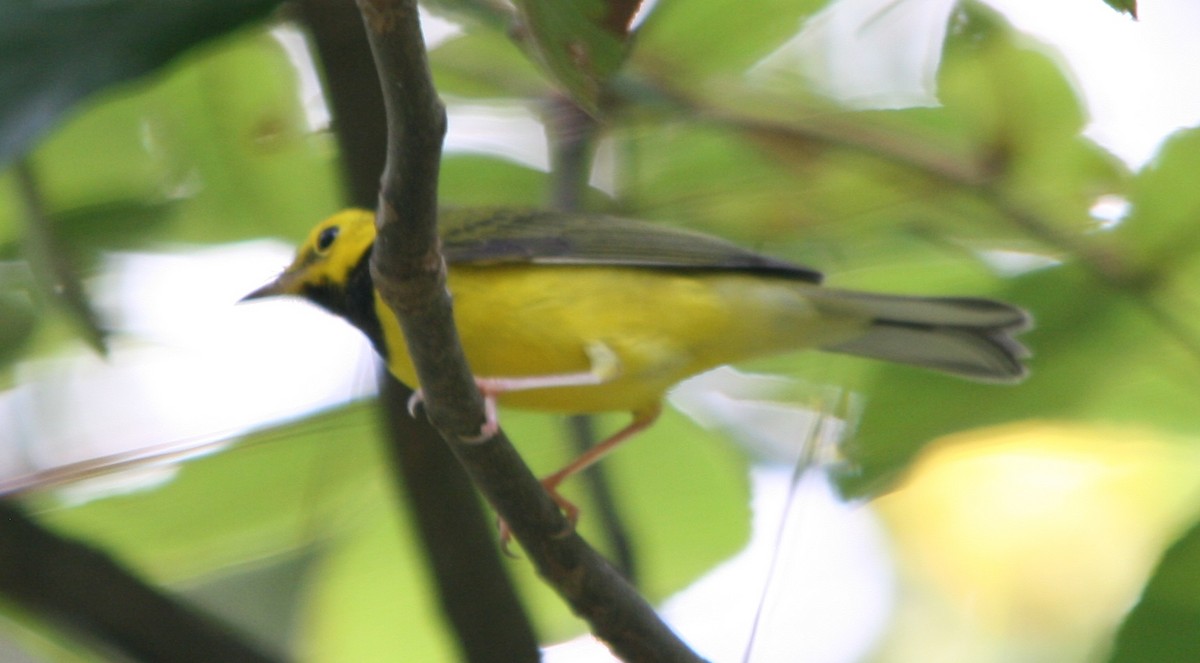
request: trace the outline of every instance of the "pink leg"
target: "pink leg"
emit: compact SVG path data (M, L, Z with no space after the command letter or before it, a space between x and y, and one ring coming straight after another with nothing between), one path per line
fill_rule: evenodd
M662 410L661 404L655 404L653 408L643 411L634 413L634 418L627 426L593 447L566 466L541 480L542 485L567 518L569 528L561 534L565 536L572 531L579 517L580 509L560 494L556 488L569 477L586 469L597 462L624 442L650 427L660 415ZM507 555L511 532L502 518L499 525L501 547Z

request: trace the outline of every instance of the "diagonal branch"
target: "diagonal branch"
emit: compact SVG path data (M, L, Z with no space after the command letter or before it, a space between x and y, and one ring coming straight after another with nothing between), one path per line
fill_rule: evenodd
M482 399L476 389L453 324L450 297L446 287L446 269L436 236L436 194L441 142L445 131L445 112L432 85L414 0L358 0L383 88L388 119L389 138L377 222L379 232L372 258L372 275L382 296L398 317L426 397L426 411L477 486L505 520L539 572L610 647L623 659L641 661L699 661L612 567L569 528L565 518L501 432L482 444L463 441L479 433L485 420Z
M436 591L438 604L465 663L515 663L540 660L535 631L496 546L491 517L479 499L461 465L428 422L407 416L406 404L412 392L384 370L380 376L377 408L382 415L381 438L391 460L391 473L396 485L397 507L407 510ZM356 207L374 207L378 196L378 176L383 171L387 130L381 89L359 9L344 0L302 0L298 6L317 47L342 163L347 196Z

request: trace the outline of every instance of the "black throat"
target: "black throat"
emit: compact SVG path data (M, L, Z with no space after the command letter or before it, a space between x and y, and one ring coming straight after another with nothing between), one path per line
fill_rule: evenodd
M371 251L368 250L350 272L344 284L324 283L306 286L302 294L307 299L336 315L345 319L366 335L380 356L386 359L388 355L381 323L376 312L374 302L374 289L369 267Z

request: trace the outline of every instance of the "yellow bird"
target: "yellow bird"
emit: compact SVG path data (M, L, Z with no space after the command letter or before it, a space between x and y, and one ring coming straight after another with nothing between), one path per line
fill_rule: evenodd
M1017 307L988 299L883 295L821 287L819 272L752 252L712 236L609 216L503 209L472 209L443 212L439 222L456 322L468 362L488 403L564 413L632 412L633 423L542 482L572 519L578 511L557 493L556 486L650 424L660 412L664 393L679 381L718 365L811 348L909 364L982 381L1015 382L1027 374L1021 360L1028 352L1012 335L1029 327L1029 316ZM298 295L345 319L365 333L397 379L415 388L420 386L398 323L373 286L368 264L376 232L373 212L355 209L338 213L315 226L290 266L276 279L245 298Z

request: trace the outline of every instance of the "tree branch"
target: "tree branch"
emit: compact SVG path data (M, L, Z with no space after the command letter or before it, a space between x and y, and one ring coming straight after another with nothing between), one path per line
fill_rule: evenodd
M425 394L426 411L479 488L504 519L540 573L619 656L630 661L700 661L662 622L648 605L613 568L578 536L501 432L482 444L462 441L478 434L485 420L480 393L476 389L454 328L444 262L436 238L437 171L446 115L432 85L414 0L358 0L379 72L388 115L389 135L377 222L379 232L372 258L372 272L377 287L400 321Z
M397 486L397 508L407 510L437 592L438 603L465 660L471 663L513 663L539 660L537 636L497 550L494 528L467 475L435 429L425 421L407 416L406 403L412 392L384 370L379 377L378 409L383 420L380 438L392 460L391 473ZM367 208L374 206L379 195L378 176L383 171L387 130L382 93L360 11L346 0L302 0L298 6L317 47L345 178L345 189L352 205Z

